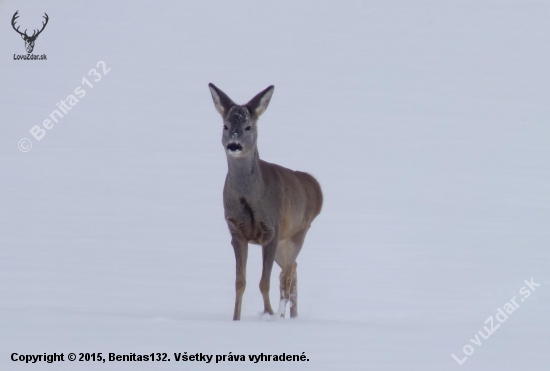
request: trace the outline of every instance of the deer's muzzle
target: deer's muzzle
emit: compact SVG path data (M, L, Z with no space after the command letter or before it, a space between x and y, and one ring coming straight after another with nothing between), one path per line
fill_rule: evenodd
M234 142L230 142L226 147L229 151L234 152L239 152L243 149L240 143Z

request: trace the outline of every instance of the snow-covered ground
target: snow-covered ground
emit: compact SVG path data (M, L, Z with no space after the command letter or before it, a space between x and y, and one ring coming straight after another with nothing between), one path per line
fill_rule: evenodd
M0 3L0 370L259 370L550 370L550 347L550 3L537 1L168 1L20 2L7 0ZM262 301L258 286L261 269L261 249L251 245L242 322L231 322L234 300L234 257L223 215L221 191L226 172L226 158L220 143L222 124L208 92L207 83L213 82L241 104L272 83L277 87L270 105L260 121L259 151L265 160L312 173L321 183L325 196L324 210L314 223L299 258L299 320L262 320ZM71 362L27 364L10 360L11 354L41 354L46 353L167 353L171 362ZM218 355L305 354L309 362L264 362L182 363L173 357L177 353ZM23 29L37 27L47 11L50 23L36 41L34 54L47 54L47 61L15 61L12 54L25 54L24 43L9 24L16 9ZM39 142L28 131L45 120L79 86L87 93ZM519 306L488 340L476 335L503 306L515 297ZM520 291L532 277L540 286L522 303ZM272 303L278 303L278 267L272 275ZM16 147L21 138L31 139L32 151L23 154ZM451 354L462 360L471 348L474 352L460 367ZM110 70L105 76L97 61L103 61ZM103 75L94 83L92 68ZM94 88L82 85L85 76Z

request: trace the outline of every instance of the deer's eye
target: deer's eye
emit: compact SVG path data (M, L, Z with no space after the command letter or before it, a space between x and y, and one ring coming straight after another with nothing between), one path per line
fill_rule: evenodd
M251 130L251 126L248 126L244 129L247 131Z
M228 128L225 124L223 127L224 130L228 130Z

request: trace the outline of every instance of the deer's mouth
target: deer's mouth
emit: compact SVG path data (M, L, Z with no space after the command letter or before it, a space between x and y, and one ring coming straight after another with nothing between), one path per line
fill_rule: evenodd
M230 142L226 147L229 152L233 154L237 154L241 152L243 149L243 148L240 143L232 142Z

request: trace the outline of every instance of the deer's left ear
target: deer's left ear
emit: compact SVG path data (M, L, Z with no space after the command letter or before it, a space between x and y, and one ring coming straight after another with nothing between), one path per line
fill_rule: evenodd
M274 86L272 85L259 93L246 104L247 109L258 117L265 111L269 103L274 91Z
M214 104L218 112L223 116L228 112L231 107L235 105L235 103L222 91L210 82L209 86Z

